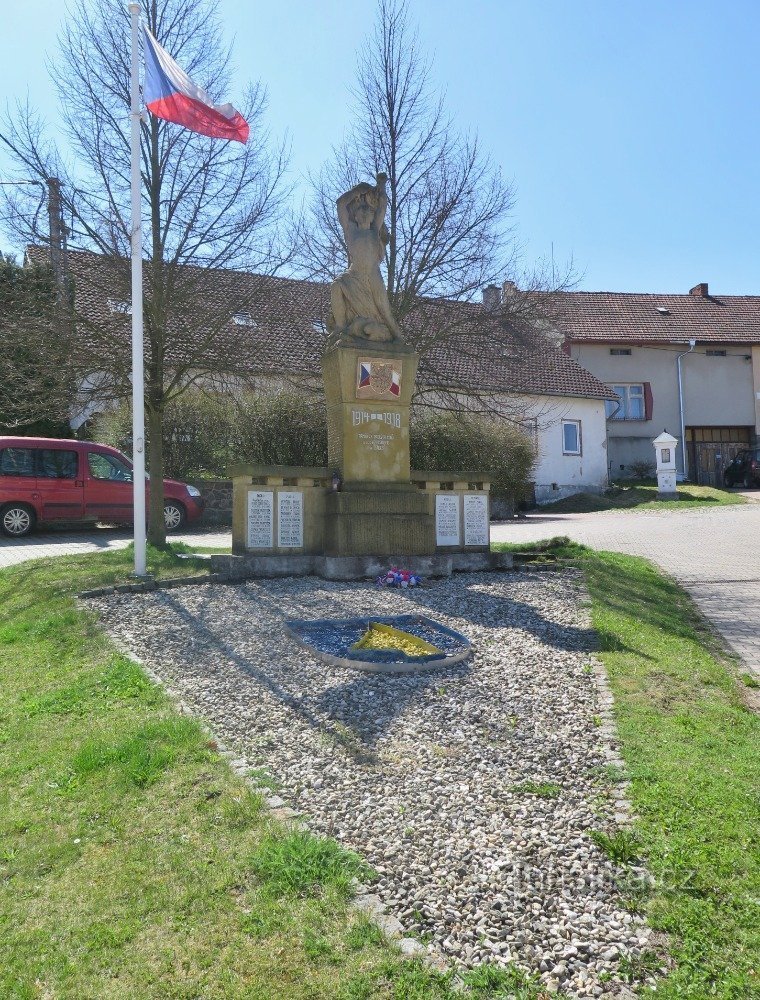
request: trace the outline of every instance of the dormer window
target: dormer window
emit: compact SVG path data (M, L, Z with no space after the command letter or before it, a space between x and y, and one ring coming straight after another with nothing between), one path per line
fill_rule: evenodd
M657 306L656 308L658 312L662 315L670 315L670 311L667 307L661 306Z
M239 311L234 313L232 317L233 323L238 326L242 326L251 328L255 328L256 324L250 312L248 311Z
M131 302L127 301L121 301L108 298L107 301L107 305L111 313L115 313L127 315L132 315L132 309Z

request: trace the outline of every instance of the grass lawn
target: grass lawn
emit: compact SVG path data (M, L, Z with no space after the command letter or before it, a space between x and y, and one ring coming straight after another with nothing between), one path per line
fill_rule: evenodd
M657 486L655 481L613 485L601 495L582 493L548 504L541 505L538 512L571 513L593 512L636 508L651 509L685 509L740 504L748 502L744 496L727 490L684 483L678 485L678 500L656 500Z
M197 724L176 712L164 694L132 662L117 652L73 598L76 591L126 581L131 567L131 549L117 552L31 561L0 571L0 999L5 1000L243 1000L452 1000L459 996L450 978L399 956L373 926L348 906L351 876L366 874L363 862L331 841L299 833L273 822L262 806L262 795L236 777ZM469 995L479 1000L500 997L534 1000L545 995L516 971L485 967L468 976ZM149 550L149 569L160 577L207 573L207 562Z
M644 559L619 554L597 553L571 542L555 549L555 554L575 558L584 570L590 594L592 620L600 638L600 649L616 700L615 712L634 810L637 850L645 857L657 883L653 890L637 884L629 887L630 906L642 909L653 927L669 934L675 967L651 995L662 1000L749 1000L760 997L760 719L747 703L759 704L751 678L738 676L733 662L725 657L686 593Z

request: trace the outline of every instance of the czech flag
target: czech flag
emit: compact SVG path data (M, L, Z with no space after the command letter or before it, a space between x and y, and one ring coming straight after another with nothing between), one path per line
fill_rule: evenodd
M180 125L205 136L247 143L249 135L249 125L239 112L229 104L214 105L207 93L195 84L159 44L147 28L143 27L144 37L145 74L143 97L147 109L157 117Z

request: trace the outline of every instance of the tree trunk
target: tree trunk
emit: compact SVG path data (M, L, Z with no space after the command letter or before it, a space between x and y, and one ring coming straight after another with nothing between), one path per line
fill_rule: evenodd
M162 423L163 409L150 405L146 407L148 428L148 465L151 473L149 495L148 542L155 547L166 548L166 531L164 517L163 456Z

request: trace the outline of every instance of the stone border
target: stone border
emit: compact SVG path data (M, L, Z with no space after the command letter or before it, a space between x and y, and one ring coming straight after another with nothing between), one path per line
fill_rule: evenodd
M515 564L510 552L470 551L427 556L394 555L382 556L330 556L311 554L298 554L256 555L253 551L240 555L215 554L211 556L212 573L227 580L236 581L257 578L271 578L291 576L314 576L333 581L373 580L389 566L413 563L415 571L424 578L449 577L454 572L492 572L513 570Z
M412 658L396 661L388 661L353 658L325 652L304 640L297 630L291 626L306 624L318 625L327 623L329 619L320 619L309 623L302 620L285 621L283 630L297 644L321 661L329 665L341 668L354 669L372 673L395 674L417 673L450 667L468 658L472 652L471 643L462 635L438 623L424 615L416 616L427 620L445 632L453 634L464 644L464 648L447 656L431 656ZM365 629L370 627L371 621L388 622L388 617L379 616L375 619L368 617L354 620L362 622ZM348 619L336 619L333 621L345 623Z

